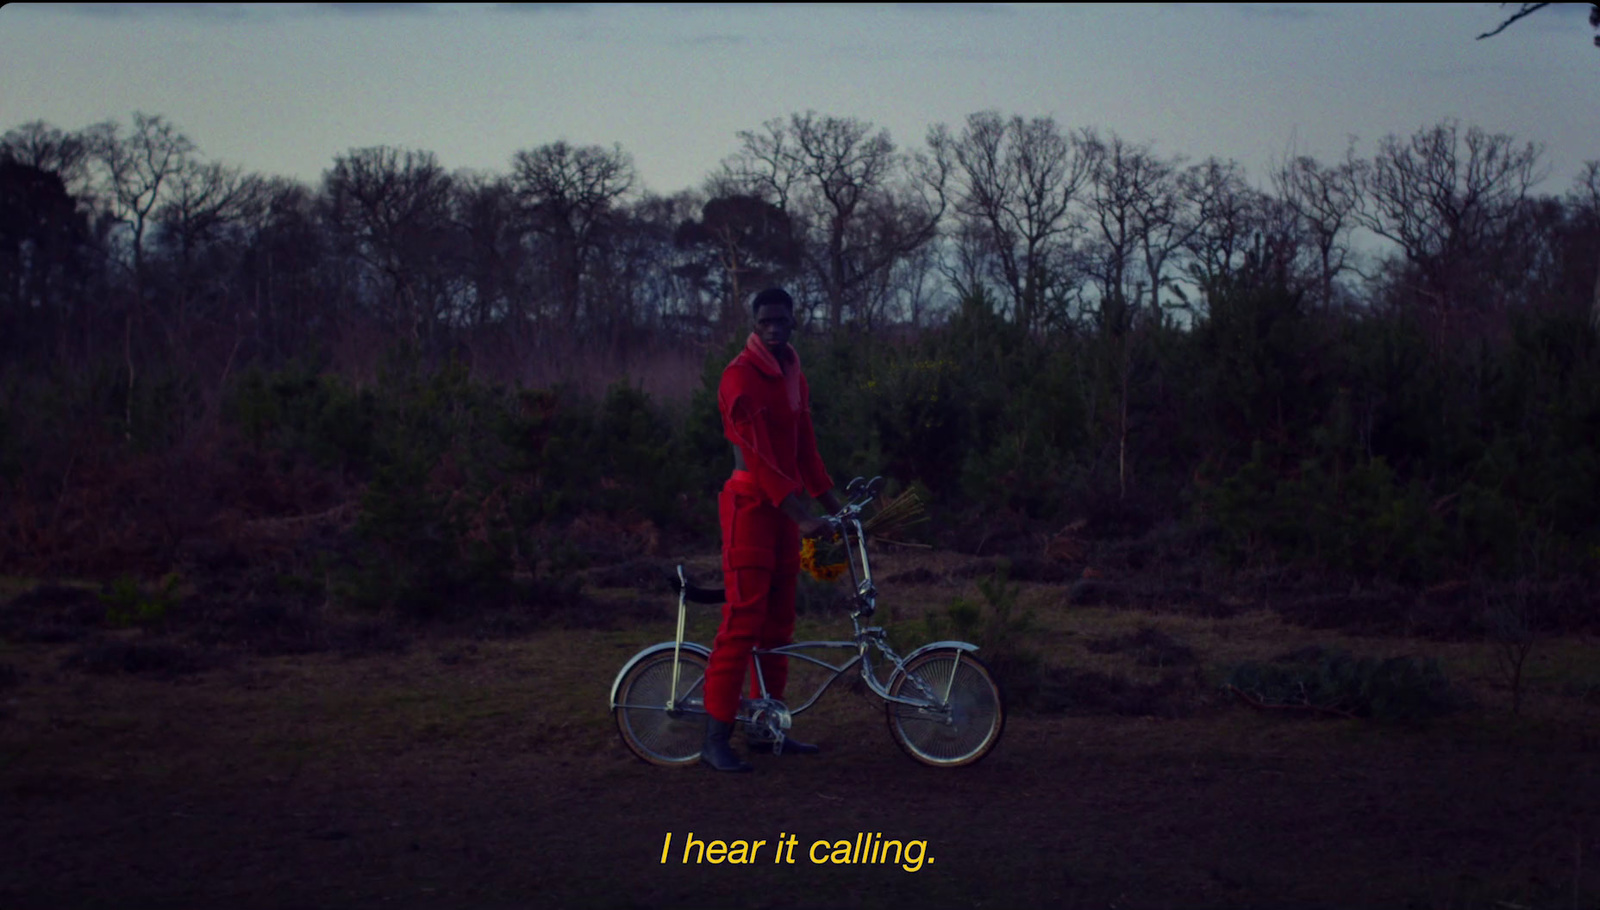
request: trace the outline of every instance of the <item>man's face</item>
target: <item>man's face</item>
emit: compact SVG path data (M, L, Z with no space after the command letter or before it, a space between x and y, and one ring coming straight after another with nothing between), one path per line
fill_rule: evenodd
M788 343L794 327L794 319L791 310L781 304L764 304L755 311L755 331L764 344L775 353Z

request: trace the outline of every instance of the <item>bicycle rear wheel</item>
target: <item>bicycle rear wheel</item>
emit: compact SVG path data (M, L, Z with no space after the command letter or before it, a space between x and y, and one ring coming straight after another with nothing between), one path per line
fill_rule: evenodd
M673 652L666 650L645 659L627 673L618 688L614 717L624 743L640 758L653 764L669 766L690 764L698 760L705 730L706 715L703 700L704 676L707 663L701 655L686 649L679 654L679 675L675 708L668 710L668 694L672 690Z
M952 648L929 652L913 658L892 681L887 691L893 696L929 700L929 707L914 707L892 703L886 706L887 722L892 739L914 760L933 767L959 767L977 763L995 747L1003 731L1005 716L1003 696L987 667L970 652Z

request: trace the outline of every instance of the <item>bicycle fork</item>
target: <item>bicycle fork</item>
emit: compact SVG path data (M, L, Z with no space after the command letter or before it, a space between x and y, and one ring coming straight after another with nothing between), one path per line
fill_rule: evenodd
M685 633L686 611L686 602L688 583L684 573L683 566L679 564L677 571L680 583L677 621L675 638L671 685L667 705L667 712L675 712L677 708L677 693L680 680L680 655Z

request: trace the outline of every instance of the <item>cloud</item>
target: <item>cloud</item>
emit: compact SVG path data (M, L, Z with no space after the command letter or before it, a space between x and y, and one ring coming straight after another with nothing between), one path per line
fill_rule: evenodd
M341 15L366 17L377 15L401 14L410 15L433 13L433 7L428 4L396 3L372 3L327 3L318 5L321 10Z
M1228 7L1246 18L1283 21L1303 21L1320 16L1322 13L1304 6L1235 3Z
M111 20L133 20L174 19L211 22L257 22L278 21L288 17L314 15L360 16L407 15L411 16L431 14L437 11L436 4L425 4L372 2L366 3L275 4L221 3L176 3L72 4L61 7L63 12Z
M935 15L944 17L969 15L1004 16L1014 15L1017 11L1012 4L976 3L901 3L896 5L897 9L914 14L923 15Z
M219 21L239 21L258 14L246 4L188 3L107 3L103 4L71 4L64 7L65 12L105 19L137 19L161 17L182 18Z
M580 3L540 2L529 2L527 3L505 3L497 4L495 8L499 11L522 14L538 14L568 12L588 13L592 8L594 4Z
M678 45L694 47L715 46L732 46L746 43L749 39L745 35L722 33L720 34L705 34L678 38L673 43Z

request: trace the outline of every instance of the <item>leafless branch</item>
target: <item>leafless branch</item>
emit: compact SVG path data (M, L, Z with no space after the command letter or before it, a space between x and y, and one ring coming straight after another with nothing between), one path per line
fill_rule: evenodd
M1552 4L1548 2L1541 2L1537 3L1522 3L1519 11L1509 17L1493 30L1479 35L1476 39L1480 40L1497 35L1516 22Z

